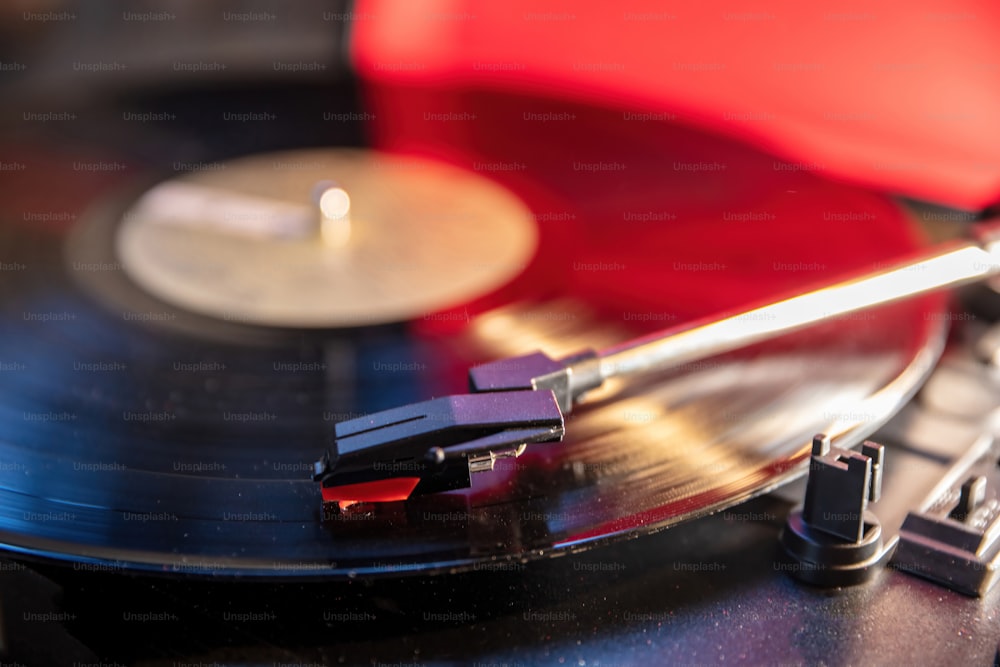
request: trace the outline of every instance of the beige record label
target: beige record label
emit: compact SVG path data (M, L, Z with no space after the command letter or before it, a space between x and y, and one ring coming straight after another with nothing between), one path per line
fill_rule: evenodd
M115 242L120 261L131 278L150 293L181 308L218 318L284 327L345 327L408 320L473 299L504 284L523 269L536 248L537 232L531 213L513 194L486 178L440 163L361 150L323 149L267 154L238 159L164 182L145 192L125 214Z

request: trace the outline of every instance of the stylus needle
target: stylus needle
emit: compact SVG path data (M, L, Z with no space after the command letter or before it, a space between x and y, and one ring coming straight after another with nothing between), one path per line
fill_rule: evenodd
M541 401L524 400L532 391L545 394L562 415L569 412L585 393L597 388L607 379L664 370L761 342L839 316L942 289L961 286L1000 274L1000 221L978 223L966 239L946 242L875 272L851 276L760 305L647 335L600 351L587 350L557 361L540 352L495 361L469 369L471 395L509 392L510 402L493 403L491 410L473 414L471 405L454 402L448 416L413 417L423 421L420 437L400 436L392 427L401 407L336 425L335 447L317 464L315 479L322 481L324 500L351 501L364 499L400 500L414 493L441 491L427 477L449 469L447 488L467 486L467 473L491 469L484 461L519 454L527 443L562 439L562 422L556 427ZM366 492L365 483L410 477L409 490L394 489L389 498ZM410 456L433 464L401 471L388 464ZM455 437L454 420L466 425L468 438ZM366 434L362 442L353 433L360 428ZM497 410L505 413L500 429ZM464 470L456 482L454 468ZM431 402L409 406L410 410Z

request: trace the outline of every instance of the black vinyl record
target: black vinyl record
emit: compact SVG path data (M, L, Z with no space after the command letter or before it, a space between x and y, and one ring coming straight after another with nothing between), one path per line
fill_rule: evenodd
M0 545L24 556L112 569L189 575L330 578L436 572L542 557L656 530L744 501L800 474L812 433L826 431L850 443L873 431L909 398L929 371L943 342L940 297L924 298L833 321L757 346L627 383L612 382L568 416L565 442L531 446L523 457L474 478L471 489L351 510L323 521L319 486L311 480L312 463L328 448L334 422L465 389L465 370L476 363L540 349L554 356L607 345L860 269L919 248L922 242L904 213L887 199L802 172L775 171L770 157L736 143L677 127L645 139L610 112L581 108L577 133L594 126L628 153L631 172L578 173L575 187L553 169L475 177L499 182L530 209L538 235L536 250L512 277L472 298L399 321L348 327L268 326L181 308L138 287L117 253L116 236L138 198L176 175L131 156L128 171L77 169L74 164L114 163L117 158L86 143L20 142L11 148L28 167L8 182L0 236L3 266L0 315ZM673 166L721 159L729 170L698 176ZM296 154L306 160L338 153L321 147ZM552 137L548 151L569 138Z

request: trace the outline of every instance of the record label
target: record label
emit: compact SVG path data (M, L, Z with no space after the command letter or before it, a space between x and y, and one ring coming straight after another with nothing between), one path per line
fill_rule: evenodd
M535 250L537 234L529 210L511 192L476 174L425 160L351 150L319 149L261 155L218 164L219 169L180 176L151 188L126 212L117 237L118 256L130 277L149 292L174 305L217 318L270 326L334 328L409 320L472 299L499 286L521 271Z

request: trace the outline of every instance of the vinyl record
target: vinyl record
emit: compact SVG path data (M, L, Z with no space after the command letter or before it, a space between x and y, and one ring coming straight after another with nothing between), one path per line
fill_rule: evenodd
M160 289L141 263L165 255L154 242L145 260L122 254L122 239L156 189L182 181L203 184L247 168L257 184L289 177L288 164L342 164L343 150L322 148L219 163L216 174L189 178L149 170L126 174L70 168L98 160L91 149L38 143L19 147L25 168L3 212L0 322L0 545L24 555L103 568L193 575L334 578L495 567L497 562L543 557L657 530L737 503L801 474L811 435L822 430L854 443L882 423L918 388L944 341L940 297L928 297L838 319L761 345L629 382L611 382L568 416L565 442L531 446L522 457L474 478L472 489L365 507L321 521L320 492L310 473L338 421L438 395L464 392L469 365L540 349L557 356L617 342L884 262L921 246L919 235L899 207L882 197L777 164L763 152L679 127L644 134L632 124L595 111L572 130L595 141L569 149L567 135L552 134L547 149L563 156L522 169L499 153L448 166L411 157L352 152L352 156L447 171L454 199L470 207L462 215L490 217L490 200L462 195L482 183L527 218L519 245L470 290L401 310L407 286L399 271L441 273L457 286L491 256L464 264L457 251L414 253L416 266L351 266L353 284L364 285L360 270L392 279L394 305L373 316L310 321L254 315L260 293L231 291L231 308L197 300L199 291ZM173 255L175 272L201 270L195 247ZM198 278L210 297L226 277L208 272ZM608 144L629 154L622 164L597 158ZM61 216L44 192L85 213ZM367 180L378 199L402 192ZM417 230L435 230L434 214L424 212ZM426 282L414 277L410 298L420 299ZM331 279L330 300L344 286Z

